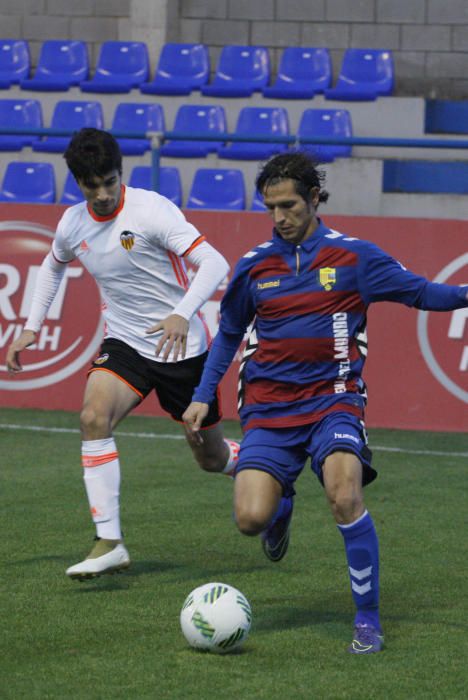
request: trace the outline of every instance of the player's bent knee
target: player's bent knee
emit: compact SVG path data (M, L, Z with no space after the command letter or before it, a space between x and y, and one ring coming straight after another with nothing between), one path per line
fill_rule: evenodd
M338 493L333 496L329 497L330 506L335 519L340 524L353 522L355 520L363 513L364 507L362 499L359 495L351 493Z
M223 470L224 465L222 461L219 456L215 456L209 455L211 456L205 456L198 459L198 463L201 469L208 472L219 472Z
M249 536L253 536L257 535L264 530L268 523L268 518L265 518L263 514L257 511L248 510L237 507L235 513L236 525L241 533Z
M93 407L87 406L82 409L80 416L80 426L84 439L97 439L108 436L110 433L110 421L108 416L94 409Z

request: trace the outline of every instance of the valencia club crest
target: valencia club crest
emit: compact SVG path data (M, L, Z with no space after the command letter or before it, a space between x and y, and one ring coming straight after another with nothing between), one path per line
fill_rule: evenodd
M135 234L130 231L123 231L120 235L120 240L121 244L125 250L129 251L133 248L135 241Z

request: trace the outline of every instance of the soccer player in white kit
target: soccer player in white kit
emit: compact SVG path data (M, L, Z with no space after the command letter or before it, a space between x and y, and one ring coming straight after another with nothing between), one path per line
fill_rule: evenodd
M230 269L227 262L204 238L173 203L157 193L122 185L122 156L117 142L110 133L86 127L73 135L64 157L86 200L67 209L60 220L52 246L39 271L30 314L20 336L9 346L6 365L12 374L21 371L20 352L34 342L57 291L67 264L78 258L95 279L101 292L105 334L99 355L90 368L81 412L82 460L85 484L92 517L96 527L96 543L87 558L66 570L69 577L81 580L125 569L130 565L130 558L122 538L119 501L120 479L119 455L113 436L116 425L154 389L163 409L179 422L200 379L209 342L208 331L198 310L210 298ZM232 474L237 458L238 444L223 438L217 398L204 424L203 441L196 440L186 431L187 440L199 465L206 471ZM189 288L185 259L198 268Z

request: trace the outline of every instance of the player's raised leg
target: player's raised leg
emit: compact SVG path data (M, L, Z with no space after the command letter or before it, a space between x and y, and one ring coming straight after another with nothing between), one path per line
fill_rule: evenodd
M243 467L236 476L235 489L235 517L238 528L244 534L251 536L261 534L263 551L271 561L279 561L287 551L289 540L290 523L292 515L292 497L283 498L283 488L279 481L266 471Z
M240 531L244 534L251 536L259 535L271 521L279 505L282 494L282 488L279 482L269 473L253 468L244 467L236 475L234 494L234 506L236 523Z
M356 609L354 637L348 651L354 654L367 654L381 651L383 647L383 637L379 616L379 555L378 540L372 519L364 505L362 491L362 465L357 456L349 452L336 451L327 457L323 466L324 486L337 525L343 537L347 559L352 593Z
M112 433L114 428L139 402L139 397L129 386L114 374L96 369L90 375L87 383L81 417L83 476L91 513L96 529L96 544L86 558L77 564L68 568L66 573L69 577L80 580L118 571L127 568L130 564L130 558L122 540L120 520L120 465L118 452Z
M222 429L220 424L216 424L205 428L195 435L185 427L185 432L187 441L191 448L196 461L204 471L222 473L232 477L234 474L238 459L240 446L238 442L224 438Z

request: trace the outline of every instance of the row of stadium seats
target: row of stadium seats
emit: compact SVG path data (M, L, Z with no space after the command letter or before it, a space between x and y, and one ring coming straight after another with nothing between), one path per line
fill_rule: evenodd
M56 203L71 205L83 201L83 197L71 173L67 175L61 197L57 201L57 193L55 172L52 164L43 162L10 162L6 168L0 191L0 202L45 204ZM196 170L185 207L196 209L246 210L246 191L243 173L237 169L206 168ZM179 170L174 167L161 167L159 175L159 191L179 207L183 205L183 194ZM132 169L128 182L130 186L151 190L152 186L151 166L136 166ZM251 209L259 211L266 209L261 198L255 191Z
M384 160L382 192L400 192L468 195L468 162L445 162ZM185 207L191 209L246 210L246 190L243 172L237 169L201 168L195 171ZM0 202L49 204L57 202L55 173L52 163L37 163L11 162L7 166L0 191ZM180 173L176 167L161 167L159 173L159 191L179 207L183 206L183 194ZM152 190L152 170L150 166L134 166L127 182L130 186ZM59 204L73 205L84 199L72 175L68 172ZM264 211L265 207L259 193L255 190L250 209L254 211Z
M168 157L204 157L213 151L223 158L246 160L261 160L288 148L287 143L241 142L224 143L223 134L228 133L225 109L220 105L182 105L177 112L174 124L174 131L184 134L219 136L219 141L197 140L172 140L162 145L161 154ZM43 128L41 104L37 99L18 100L0 99L0 151L17 151L27 146L38 152L63 152L70 140L70 136L39 136L19 134L1 134L2 128ZM288 111L281 107L244 107L239 113L234 134L240 137L290 137ZM165 132L165 120L163 108L158 104L121 102L116 107L112 122L112 130L118 133L133 132ZM352 123L349 111L344 109L307 109L302 114L297 133L299 139L303 138L352 136ZM74 101L58 101L55 106L51 121L51 128L71 131L86 127L104 128L103 108L99 102ZM313 147L316 158L322 162L329 162L338 157L347 157L351 155L351 147L347 145L318 145ZM151 149L150 139L118 138L123 155L141 155Z
M259 46L225 46L221 51L212 82L210 82L210 57L208 47L202 44L168 43L162 47L154 76L151 81L148 46L143 42L107 41L102 43L95 70L91 78L87 44L83 41L47 40L42 44L36 68L33 76L28 42L24 40L4 39L0 41L0 88L7 88L14 83L26 90L63 91L77 85L84 92L107 93L126 93L135 88L145 94L186 95L197 89L204 95L223 97L245 97L259 90L266 98L285 99L310 99L317 93L323 93L327 99L352 100L374 100L381 95L391 95L394 89L394 70L392 52L387 50L349 48L344 53L336 85L332 87L332 64L329 50L325 48L290 47L283 49L276 77L272 74L269 49Z

